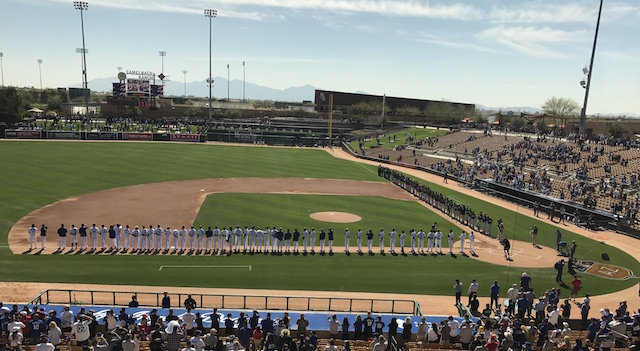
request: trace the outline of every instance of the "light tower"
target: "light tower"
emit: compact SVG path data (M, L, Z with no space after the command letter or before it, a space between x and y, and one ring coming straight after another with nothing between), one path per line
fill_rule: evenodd
M213 84L212 73L212 18L217 17L217 10L213 9L205 9L204 12L205 16L209 18L210 29L209 32L209 76L207 81L209 88L209 96L208 111L209 121L212 116L212 86Z

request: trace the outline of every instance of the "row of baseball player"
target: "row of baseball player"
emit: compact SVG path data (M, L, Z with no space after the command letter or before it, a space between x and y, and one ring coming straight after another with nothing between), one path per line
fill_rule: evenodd
M59 242L58 251L66 250L67 234L70 238L71 249L89 250L89 239L91 250L96 251L100 245L100 250L142 252L179 251L183 252L187 250L187 239L189 252L219 253L226 254L244 252L263 252L288 253L310 252L315 253L317 235L319 242L320 253L325 253L325 239L328 244L329 253L333 253L334 231L330 228L326 233L323 228L316 234L314 227L309 230L305 227L301 233L297 228L292 231L274 227L265 229L245 226L244 231L240 226L224 228L210 227L206 229L201 226L196 230L193 225L188 230L183 225L181 229L168 227L164 229L158 224L156 228L135 226L132 230L127 224L124 228L120 224L112 225L108 228L102 225L99 229L94 223L90 228L83 224L78 228L73 224L69 230L62 224L57 231ZM443 253L442 244L443 234L434 222L429 232L410 230L409 233L411 253ZM372 249L374 234L371 229L365 232L358 228L356 235L357 252L362 253L363 238L367 240L368 253L373 253ZM398 233L393 229L388 234L391 253L396 253L396 238L399 239L400 252L404 254L406 234L404 230ZM473 231L469 233L463 231L458 237L460 244L460 253L464 253L465 243L468 238L470 253L475 254L475 235ZM30 250L37 249L37 228L33 224L29 229ZM385 232L382 227L378 234L379 253L385 253ZM40 229L41 249L45 250L47 227L43 223ZM346 228L344 234L344 252L349 253L351 232ZM449 253L453 253L454 234L451 229L445 238L448 242Z

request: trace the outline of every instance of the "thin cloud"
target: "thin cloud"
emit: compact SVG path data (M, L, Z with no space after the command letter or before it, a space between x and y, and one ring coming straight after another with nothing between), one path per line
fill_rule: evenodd
M477 34L476 38L482 40L498 42L530 56L541 57L562 58L567 57L566 50L566 43L585 42L589 40L588 32L583 30L575 31L567 31L555 29L548 27L539 28L532 26L525 27L521 26L509 27L502 25L498 25L485 30ZM564 44L564 46L556 45L558 44Z
M259 11L255 11L256 7L285 9L290 10L320 10L353 13L370 13L382 15L464 20L471 20L480 19L479 10L475 7L459 3L437 5L433 5L412 0L307 0L303 1L295 0L217 0L214 5L206 0L186 0L178 2L171 0L139 0L134 2L129 0L92 0L90 5L115 8L180 13L202 13L202 9L214 7L218 10L218 16L235 17L259 20L270 16ZM68 2L65 0L43 0L41 1ZM243 8L251 8L252 11L242 11Z
M587 23L591 24L595 22L598 12L598 6L593 4L575 3L568 3L562 4L555 2L547 4L536 3L521 7L501 8L495 8L489 12L489 19L494 23ZM636 14L640 9L639 7L628 3L611 3L607 2L603 8L602 18L604 22L617 20L624 17Z
M469 43L461 42L450 41L438 39L429 39L426 38L422 39L418 39L419 42L428 43L451 48L469 50L481 52L491 53L495 53L500 52L490 48Z

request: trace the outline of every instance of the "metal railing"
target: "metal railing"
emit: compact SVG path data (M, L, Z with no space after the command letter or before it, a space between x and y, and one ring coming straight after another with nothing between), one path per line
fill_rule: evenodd
M414 300L394 299L374 299L331 297L278 296L256 295L226 294L191 294L180 292L168 292L171 299L171 308L179 308L183 305L183 301L190 295L196 302L197 308L206 309L218 308L223 309L291 310L333 312L367 312L418 315L423 316L418 302ZM110 291L84 290L46 289L26 304L30 305L51 304L78 305L88 305L128 306L134 295L140 307L160 308L164 293L156 292Z

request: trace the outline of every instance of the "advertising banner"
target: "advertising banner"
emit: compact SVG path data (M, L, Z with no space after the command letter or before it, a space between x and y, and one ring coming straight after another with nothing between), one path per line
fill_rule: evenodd
M75 140L79 140L81 139L81 135L82 133L78 131L47 131L46 134L46 138L49 139L56 139Z
M199 134L171 134L171 141L184 141L197 142L201 139L199 139Z
M142 141L149 141L153 140L153 136L152 133L135 133L126 132L122 133L122 138L123 140Z
M118 133L116 132L87 132L86 135L86 139L89 140L117 140L118 138Z
M5 130L5 136L6 138L27 139L41 139L41 133L40 131L28 130Z

